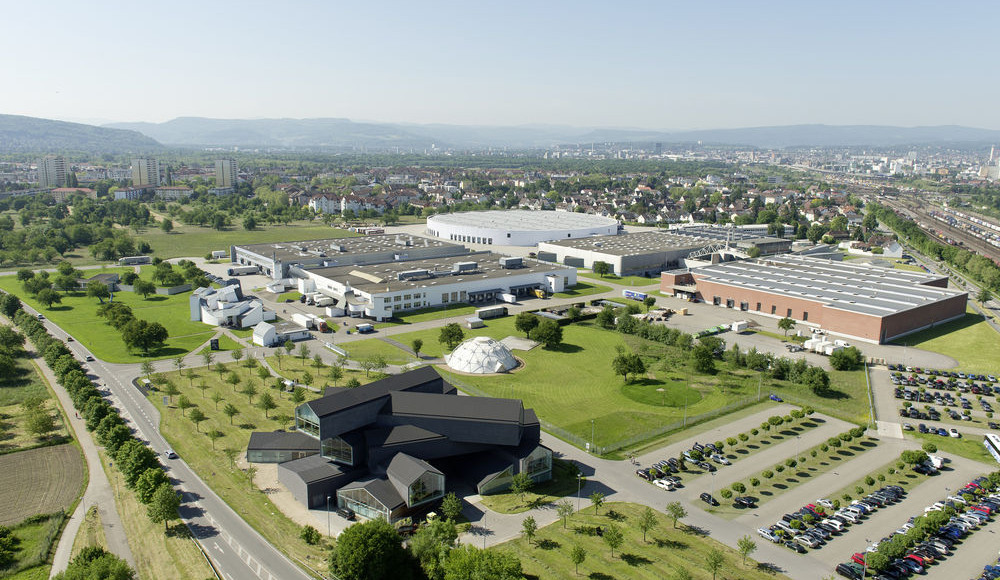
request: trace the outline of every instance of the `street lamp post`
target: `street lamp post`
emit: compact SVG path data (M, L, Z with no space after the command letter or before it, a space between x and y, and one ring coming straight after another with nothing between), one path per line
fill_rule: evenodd
M328 495L326 498L327 502L327 509L328 531L328 536L332 536L331 532L330 509L330 504L331 496Z
M578 496L577 511L581 510L580 509L580 498L581 494L582 478L582 474L578 472L577 478L578 476Z
M594 437L595 431L595 420L591 418L592 427L591 448L591 452L595 454L595 435Z
M662 388L658 388L655 390L661 394L661 406L665 406L665 389L661 387Z

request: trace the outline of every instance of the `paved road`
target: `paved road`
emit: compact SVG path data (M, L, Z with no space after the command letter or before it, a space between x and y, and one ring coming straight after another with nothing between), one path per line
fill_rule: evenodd
M181 459L164 460L164 466L176 488L184 495L180 513L182 518L217 569L229 580L242 580L256 578L263 580L290 580L311 578L306 573L262 537L209 488ZM112 400L139 436L158 453L170 447L158 432L159 414L155 407L133 386L132 381L140 376L139 365L121 365L95 361L87 364L92 380L106 385L112 391ZM78 341L67 345L82 361L89 353ZM155 362L154 367L157 371L173 370L173 360ZM49 332L57 337L66 337L65 333L46 319ZM101 498L102 504L114 509L113 497L109 494ZM187 357L188 366L196 366L201 363L200 355ZM227 362L231 359L228 353L218 353L215 359ZM103 475L103 471L97 463L90 472Z

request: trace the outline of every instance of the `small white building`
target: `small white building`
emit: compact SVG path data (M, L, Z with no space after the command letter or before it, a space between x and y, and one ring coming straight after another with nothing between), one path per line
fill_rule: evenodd
M244 297L240 287L236 285L231 285L218 289L204 287L196 289L189 299L190 312L191 320L215 326L226 326L238 328L248 328L264 321L274 320L276 316L274 312L263 308L263 304L259 299Z

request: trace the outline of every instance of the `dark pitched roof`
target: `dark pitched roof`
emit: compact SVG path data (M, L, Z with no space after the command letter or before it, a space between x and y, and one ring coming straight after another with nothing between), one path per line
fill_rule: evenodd
M392 511L406 504L403 499L388 480L383 478L371 478L359 480L344 486L338 491L344 491L356 489L363 489L367 491L376 499Z
M317 454L279 464L282 468L287 469L298 475L306 484L317 482L343 475L349 470Z
M393 427L380 429L372 429L364 432L368 447L380 447L440 439L445 439L443 435L412 425L401 425Z
M464 419L493 422L520 423L522 419L522 401L515 399L506 399L449 395L426 393L415 393L398 391L391 393L391 407L393 415L423 416L453 419Z
M320 443L318 440L298 431L293 431L289 432L252 432L247 450L286 450L319 451L320 447Z
M410 389L442 378L433 367L427 366L397 375L393 375L363 386L336 392L310 402L306 403L318 417L321 417L345 410L384 397L392 392Z
M388 477L405 485L408 485L420 477L426 472L430 472L442 475L442 472L432 466L428 463L404 453L397 453L390 462L386 472Z

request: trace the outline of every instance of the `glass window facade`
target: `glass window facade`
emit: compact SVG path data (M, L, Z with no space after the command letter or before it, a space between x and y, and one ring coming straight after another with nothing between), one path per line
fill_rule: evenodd
M509 466L507 469L501 472L491 479L480 485L478 491L481 495L486 495L494 493L498 493L507 489L512 482L513 468Z
M407 506L412 507L438 499L444 495L444 479L443 475L430 472L425 472L408 487L408 491Z
M368 519L375 519L381 517L388 521L390 517L389 510L377 500L367 491L363 489L352 489L350 490L341 490L337 492L337 499L338 507L345 507L350 509L359 515Z
M535 481L546 481L551 479L551 474L552 458L551 451L543 447L539 446L526 458L522 462L523 471L529 475Z
M336 462L348 465L353 465L353 448L345 441L339 437L325 439L322 441L321 450L321 455Z
M317 439L320 437L319 420L317 416L311 410L307 405L300 405L295 412L296 429Z

